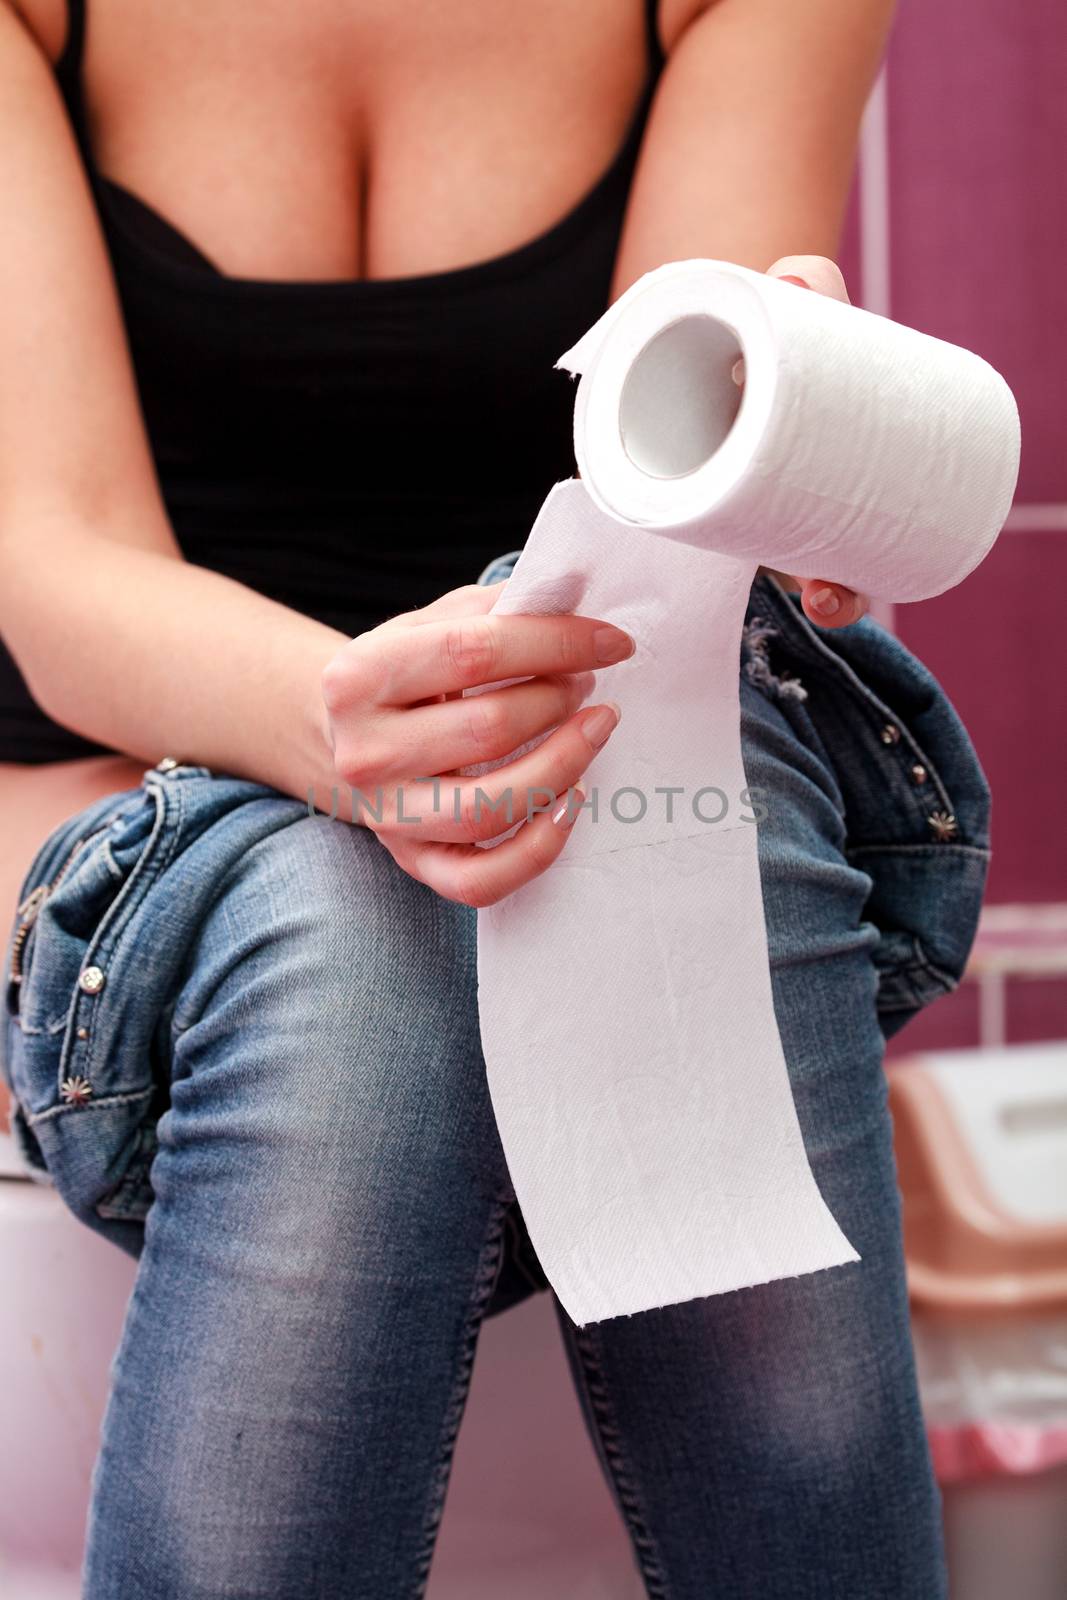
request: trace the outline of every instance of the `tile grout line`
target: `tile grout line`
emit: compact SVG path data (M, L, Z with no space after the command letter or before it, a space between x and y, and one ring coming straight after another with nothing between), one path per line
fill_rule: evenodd
M1031 503L1021 502L1014 505L1008 516L1005 526L1006 532L1067 532L1067 503Z
M890 272L890 193L887 67L884 63L867 101L861 128L859 156L860 299L865 309L887 317L891 315ZM891 601L873 599L868 613L890 633L896 633L895 608Z

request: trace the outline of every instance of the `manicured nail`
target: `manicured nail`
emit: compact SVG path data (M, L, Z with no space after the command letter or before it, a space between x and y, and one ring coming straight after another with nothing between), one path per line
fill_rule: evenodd
M635 652L636 644L632 637L616 627L604 627L595 631L593 638L594 653L596 660L602 664L616 663L628 658Z
M584 793L578 788L573 788L553 815L553 823L565 829L571 827L576 820L585 798Z
M618 723L621 713L621 709L616 702L605 702L589 715L582 725L585 736L594 749L599 749L604 745Z
M808 597L808 604L812 609L825 616L832 616L840 609L841 601L837 594L830 588L826 587L818 590Z

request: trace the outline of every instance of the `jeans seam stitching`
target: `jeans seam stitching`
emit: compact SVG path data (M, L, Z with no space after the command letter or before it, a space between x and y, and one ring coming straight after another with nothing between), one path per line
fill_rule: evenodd
M461 1358L444 1418L438 1446L438 1460L425 1521L422 1541L417 1560L412 1600L420 1600L425 1592L446 1497L451 1465L467 1398L479 1334L502 1262L505 1225L510 1196L495 1202L497 1211L482 1247L464 1327Z
M991 848L977 843L960 841L946 841L942 843L889 842L850 845L845 853L850 857L861 856L865 854L887 854L925 856L938 859L945 859L950 855L972 856L987 862L992 856Z
M102 956L109 967L128 929L132 919L152 884L166 870L174 856L182 832L183 800L180 788L165 791L161 784L154 784L146 780L142 787L156 800L157 814L144 845L125 881L88 941L83 960L93 962ZM83 1008L79 1003L85 999L76 989L66 1020L67 1028L60 1051L58 1082L69 1076L71 1056L76 1053L73 1023L82 1008L88 1010L88 1032L81 1071L92 1082L102 1005L96 997L89 997L91 1005ZM162 859L153 864L151 857L162 842ZM174 811L168 807L168 794L174 794Z
M116 1106L133 1103L150 1097L154 1090L150 1087L144 1090L123 1092L98 1099L90 1100L80 1105L65 1103L49 1107L42 1112L30 1115L23 1108L28 1126L35 1126L72 1113L79 1115L106 1110Z
M619 1500L625 1512L630 1535L648 1591L649 1600L670 1600L667 1580L656 1543L649 1529L648 1520L623 1453L621 1433L611 1405L610 1392L605 1382L597 1348L596 1336L588 1328L574 1329L575 1343L579 1353L587 1391L606 1459L609 1465Z

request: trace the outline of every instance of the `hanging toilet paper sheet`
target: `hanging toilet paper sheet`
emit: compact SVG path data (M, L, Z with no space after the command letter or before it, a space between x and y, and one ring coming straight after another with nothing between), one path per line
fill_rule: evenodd
M986 555L1008 513L1018 470L1019 422L1005 381L978 356L857 308L725 262L676 261L639 279L557 364L580 377L574 411L577 477L551 490L495 611L578 612L614 622L636 638L635 655L598 673L597 697L619 701L622 721L583 779L588 805L550 870L478 916L480 1029L497 1125L530 1238L563 1308L580 1325L859 1260L822 1199L806 1158L774 1012L758 861L757 802L773 812L775 796L748 796L740 746L738 690L741 627L757 565L833 580L884 600L919 601L959 583ZM743 391L730 374L744 356Z

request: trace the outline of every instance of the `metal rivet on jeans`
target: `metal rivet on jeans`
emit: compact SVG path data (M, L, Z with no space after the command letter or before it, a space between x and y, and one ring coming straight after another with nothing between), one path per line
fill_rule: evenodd
M80 1026L77 1030L77 1038L83 1040L88 1038L88 1028L84 1026Z
M927 780L928 775L925 767L920 764L914 764L911 769L911 777L915 784L920 785L924 784Z
M891 745L899 742L900 736L900 731L895 725L887 724L882 727L880 736L883 743L887 745Z
M940 842L947 841L955 837L958 831L958 824L956 818L950 813L939 811L931 814L927 819L936 839Z
M157 764L157 770L165 773L170 771L177 767L179 763L175 758L168 756L164 756Z
M104 972L97 966L89 966L81 974L78 981L81 990L90 995L96 995L103 989L106 979Z

